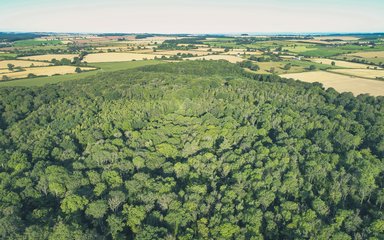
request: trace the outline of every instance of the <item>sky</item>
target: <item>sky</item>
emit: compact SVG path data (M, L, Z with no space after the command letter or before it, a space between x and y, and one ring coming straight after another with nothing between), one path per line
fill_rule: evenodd
M10 0L0 0L0 31L65 32L109 33L113 32L134 33L262 33L276 33L281 32L288 33L341 32L384 32L384 0L228 0L103 0Z

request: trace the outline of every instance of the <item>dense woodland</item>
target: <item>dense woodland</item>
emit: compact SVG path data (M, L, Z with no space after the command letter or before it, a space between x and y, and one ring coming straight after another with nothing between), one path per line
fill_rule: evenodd
M283 79L272 75L256 75L243 71L240 66L221 61L198 61L191 62L160 64L139 69L98 75L89 79L33 88L0 88L0 239L50 239L54 240L85 239L321 239L384 239L384 97L354 96L348 93L340 94L331 89L325 91L320 84L312 84Z

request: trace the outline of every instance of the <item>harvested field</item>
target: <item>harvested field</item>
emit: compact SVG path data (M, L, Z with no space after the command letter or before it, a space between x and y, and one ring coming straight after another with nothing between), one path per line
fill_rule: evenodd
M121 46L117 46L105 47L97 47L96 50L106 51L110 50L121 51L126 51L130 50L130 47L128 47L125 45Z
M313 62L320 63L324 64L331 65L332 62L335 62L335 66L339 67L352 68L362 68L366 69L368 67L372 67L369 65L365 64L355 63L344 61L335 60L323 58L317 58L313 59L309 58L308 60L312 61Z
M75 73L76 66L50 66L46 67L28 68L24 69L27 71L14 72L2 74L0 74L0 78L1 80L3 76L6 76L11 79L22 78L27 78L29 74L33 74L37 76L51 76L57 74L63 75L61 74ZM81 67L82 70L86 71L95 69L96 68L85 67Z
M202 47L197 48L199 49L194 49L194 51L210 52L224 52L224 48L216 48Z
M327 88L331 87L335 89L340 92L351 92L356 95L367 93L373 96L384 96L384 81L371 80L355 77L347 76L329 72L321 71L317 71L315 72L308 72L300 73L284 74L279 76L286 78L290 78L300 80L306 82L319 82L323 84Z
M201 59L210 60L226 60L232 63L235 63L244 61L244 59L236 56L226 55L210 55L206 56L198 57L185 58L185 60L203 60Z
M333 69L332 72L344 74L354 76L366 78L373 78L371 79L380 78L384 78L384 70L363 69L362 69Z
M160 56L153 54L148 54L128 53L97 53L95 54L90 54L85 56L84 61L89 62L87 63L107 62L114 62L131 61L136 60L153 59Z
M45 55L38 55L32 56L20 57L19 59L35 60L38 61L50 61L53 59L60 60L65 58L68 59L72 60L73 58L79 56L75 54L47 54Z
M7 64L12 64L16 67L31 67L32 65L35 66L49 66L50 63L44 62L31 61L25 60L3 60L5 61L0 61L0 69L7 68L8 68Z
M352 56L364 58L384 58L384 51L371 51L373 52L368 51L366 52L356 52L358 53L347 54L347 56Z
M12 72L13 71L11 71L7 69L0 69L0 74L4 74Z

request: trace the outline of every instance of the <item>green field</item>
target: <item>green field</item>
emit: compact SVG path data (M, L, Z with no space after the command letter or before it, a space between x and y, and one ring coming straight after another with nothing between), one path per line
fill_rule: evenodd
M255 73L264 74L271 74L271 68L274 68L274 74L295 73L303 72L308 71L309 67L312 65L316 66L316 70L338 69L339 67L316 63L308 61L290 60L284 60L286 61L274 62L253 62L256 64L260 67L260 70ZM288 70L284 70L284 66L290 63L292 67Z
M0 60L14 59L17 55L18 54L8 53L0 53Z
M33 39L35 40L22 40L14 42L14 46L17 47L29 47L36 46L53 45L59 45L63 43L59 40L49 40L45 41L37 40Z
M84 78L97 75L99 73L115 71L135 68L149 65L153 65L162 63L164 62L153 60L146 61L132 61L128 62L108 63L96 63L91 65L99 68L98 70L86 72L81 73L77 74L59 75L46 77L40 77L29 79L23 79L10 81L0 82L0 87L19 86L43 86L41 85L56 83L66 81L84 79Z

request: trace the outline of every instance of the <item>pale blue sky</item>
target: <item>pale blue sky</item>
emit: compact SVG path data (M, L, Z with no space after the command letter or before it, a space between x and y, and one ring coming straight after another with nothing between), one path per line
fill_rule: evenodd
M245 0L144 0L111 0L107 1L95 0L67 0L63 1L49 0L0 0L0 31L45 31L68 32L145 32L168 33L223 33L246 32L384 32L384 0Z

